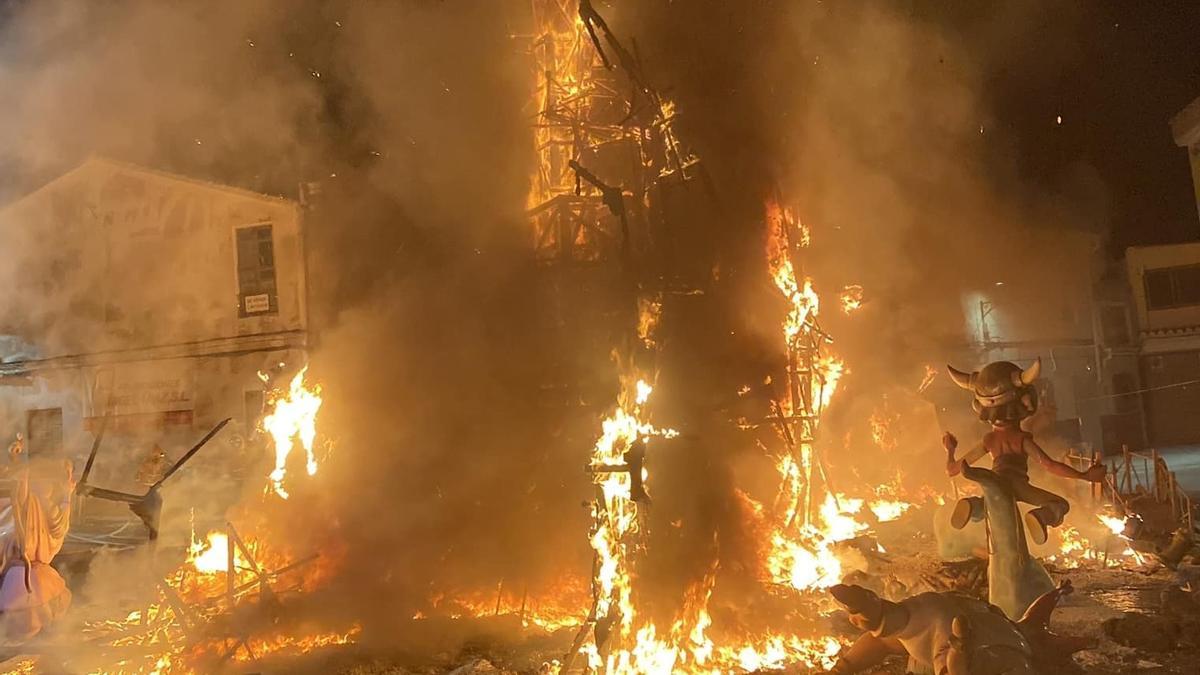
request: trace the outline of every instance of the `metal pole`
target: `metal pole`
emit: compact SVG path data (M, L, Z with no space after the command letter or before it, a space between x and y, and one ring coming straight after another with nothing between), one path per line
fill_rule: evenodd
M1154 498L1156 502L1162 502L1162 489L1163 477L1160 470L1158 451L1152 448L1151 451L1151 457L1155 469L1154 492Z

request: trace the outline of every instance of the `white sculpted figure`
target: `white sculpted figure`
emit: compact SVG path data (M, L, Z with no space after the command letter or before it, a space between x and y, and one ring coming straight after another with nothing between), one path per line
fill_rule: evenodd
M3 482L8 494L0 499L0 624L7 642L20 642L32 638L65 613L70 604L71 594L63 579L50 563L62 548L70 523L70 508L74 482L71 463L64 460L37 459L17 468Z

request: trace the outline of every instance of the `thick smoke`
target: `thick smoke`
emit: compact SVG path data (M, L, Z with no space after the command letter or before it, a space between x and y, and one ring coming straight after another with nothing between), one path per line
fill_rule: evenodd
M1081 161L1063 161L1072 168L1063 175L1025 176L1032 162L1007 123L1019 113L1055 125L1056 110L1023 110L1003 75L1018 64L1034 78L1055 76L1020 60L1019 45L1053 35L1066 61L1078 19L1069 8L1052 13L1032 2L959 12L868 1L864 3L653 3L629 9L620 25L636 35L646 57L678 100L725 203L735 215L722 226L737 229L745 257L738 261L746 276L763 278L760 229L763 198L778 185L814 235L805 263L823 298L823 319L849 369L822 432L829 449L848 447L858 459L844 470L871 483L894 478L897 464L918 481L942 483L933 409L914 395L928 364L939 369L967 343L967 325L981 292L1028 308L1008 321L1007 334L1060 338L1088 330L1085 308L1092 280L1101 270L1100 250L1107 228L1107 201L1094 171ZM903 412L893 434L903 440L892 462L866 461L878 452L865 425L872 412ZM749 329L766 341L777 340L778 311L749 306ZM839 311L837 293L851 283L864 287L866 304L848 318ZM871 467L886 467L892 475L869 475Z
M342 541L346 571L333 582L353 613L367 620L407 618L440 593L504 586L537 592L565 572L587 575L586 514L577 504L592 495L582 467L601 410L568 413L541 402L548 326L523 212L532 167L530 90L536 76L526 55L527 3L486 1L381 3L269 2L42 2L11 5L0 64L0 86L10 94L0 130L0 164L13 173L9 193L25 190L93 152L259 190L292 194L300 183L318 183L307 222L315 341L311 374L326 387L321 429L337 441L326 471L294 500L301 515L288 525L314 542ZM1099 215L1022 182L1006 148L992 146L988 76L1006 63L998 50L1032 34L1021 11L975 19L968 34L883 3L622 2L600 7L620 35L633 37L653 82L680 104L681 128L712 177L718 208L695 224L696 236L718 241L720 293L694 325L731 327L731 341L693 351L692 371L778 351L779 310L762 261L762 203L777 187L793 201L816 239L810 270L826 297L828 326L852 369L828 436L840 439L870 414L881 391L913 391L926 364L963 338L961 294L998 280L1034 290L1060 286L1056 253L1039 253L1040 267L1021 263L1037 232L1052 227L1102 228ZM663 462L684 470L662 483L661 530L679 513L689 517L677 560L708 549L716 530L728 542L742 521L732 486L737 458L713 445ZM837 318L836 292L851 283L865 286L868 303L857 317ZM719 382L731 396L739 383L730 375ZM701 573L707 564L692 559L688 574Z

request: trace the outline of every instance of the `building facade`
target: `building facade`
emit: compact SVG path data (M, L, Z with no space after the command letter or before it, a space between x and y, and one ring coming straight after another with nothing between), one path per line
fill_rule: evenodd
M1200 241L1177 244L1128 248L1125 253L1125 267L1138 324L1139 368L1143 389L1140 398L1145 412L1148 443L1159 448L1200 443L1200 418L1195 414L1200 408ZM1200 98L1177 114L1169 123L1176 144L1187 149L1192 171L1194 192L1200 205Z
M1039 382L1040 413L1030 422L1043 437L1056 439L1079 450L1118 451L1123 443L1139 448L1144 442L1143 418L1134 393L1139 387L1137 352L1126 286L1105 263L1100 239L1095 234L1073 231L1026 231L1022 266L1009 270L961 298L967 344L956 362L978 366L991 361L1005 360L1026 366L1041 357L1043 374Z
M1140 368L1145 391L1142 395L1150 443L1157 448L1200 443L1200 378L1200 242L1160 246L1136 247L1126 250L1126 263L1139 324Z
M131 480L136 461L160 449L173 458L219 420L230 416L234 421L207 453L241 453L263 408L264 384L259 375L293 370L304 363L308 336L304 254L300 206L290 201L94 157L34 192L0 210L0 244L8 263L0 266L0 279L9 292L0 296L0 433L9 440L23 433L29 455L85 456L100 420L107 417L105 468L96 468L110 486Z

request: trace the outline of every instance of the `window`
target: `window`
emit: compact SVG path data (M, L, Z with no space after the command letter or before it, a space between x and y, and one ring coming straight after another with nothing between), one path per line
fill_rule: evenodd
M244 317L277 313L278 305L272 232L272 224L264 224L236 229L237 276L239 295L239 316Z
M1148 310L1159 310L1200 304L1200 265L1188 265L1147 270L1144 275L1144 281Z
M262 415L264 408L264 392L261 390L244 390L244 416L243 420L248 428L257 425L258 421Z
M63 445L62 408L29 410L27 414L28 450L30 456L40 455L44 456L61 454Z

